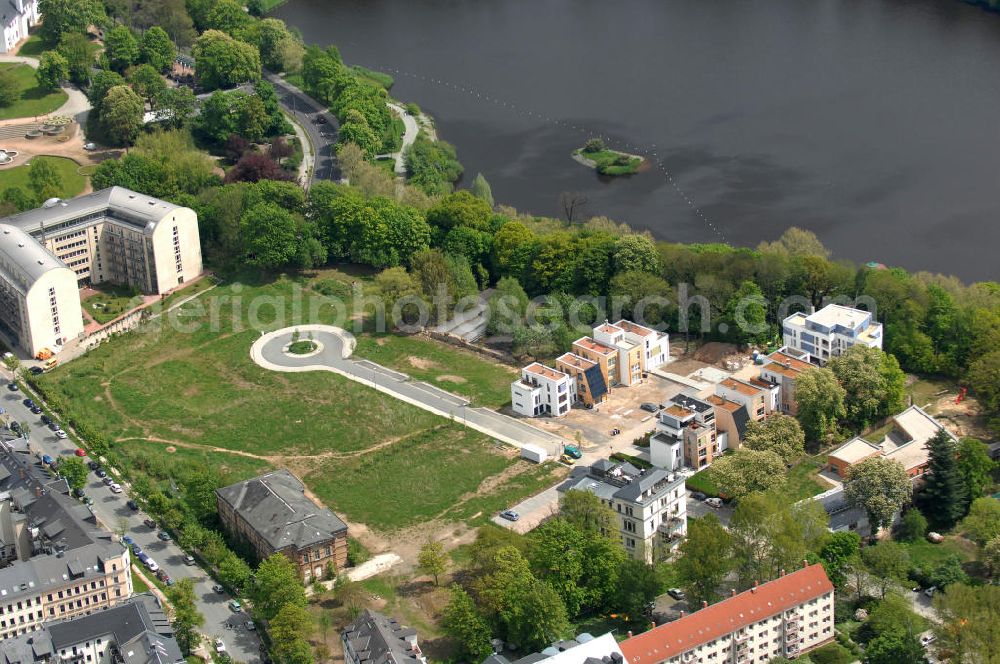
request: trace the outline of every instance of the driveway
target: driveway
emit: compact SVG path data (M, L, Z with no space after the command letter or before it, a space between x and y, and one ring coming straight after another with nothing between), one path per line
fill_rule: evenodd
M213 638L221 637L235 660L251 663L260 662L260 643L255 633L247 631L242 625L250 617L244 613L234 615L226 604L232 599L229 595L215 593L212 589L214 582L205 570L196 565L188 566L183 563L185 553L174 541L164 542L157 538L157 531L142 524L149 515L129 509L126 503L130 497L131 487L125 486L126 492L116 495L91 471L85 493L94 500L93 512L108 531L115 531L121 518L128 522L128 535L174 579L194 578L197 609L206 617L202 631ZM58 459L74 455L76 444L69 439L60 441L22 402L26 395L22 391L10 392L4 387L0 405L13 420L30 423L29 446L31 452L39 457L44 453ZM3 370L4 384L8 379L9 373Z
M333 372L423 409L453 420L519 448L529 442L549 451L549 455L559 455L563 441L559 437L487 408L471 407L469 400L424 382L414 381L406 374L389 369L371 361L349 359L354 347L354 336L338 328L324 325L308 325L287 328L262 335L253 345L250 352L253 360L262 367L276 371L293 372L324 370ZM313 340L321 346L318 351L309 355L293 355L284 351L291 342L294 329L302 334L311 333Z
M539 525L546 519L556 513L558 509L558 494L557 487L562 483L562 479L559 483L510 507L520 518L516 521L511 521L494 514L491 521L500 526L522 534L526 533Z
M310 186L317 180L339 181L341 177L334 148L337 138L338 123L335 117L325 108L302 91L276 74L266 72L265 77L275 88L282 108L295 119L308 136L313 152L314 167L309 181L302 184ZM303 145L304 150L310 146Z
M391 154L395 161L394 170L397 175L405 175L406 172L404 160L404 154L409 146L413 144L419 132L419 126L415 117L406 112L406 109L400 105L389 102L388 107L397 113L403 121L405 128L400 151Z

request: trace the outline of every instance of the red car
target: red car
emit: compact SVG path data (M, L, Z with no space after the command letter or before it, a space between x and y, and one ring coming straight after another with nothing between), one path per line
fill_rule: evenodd
M86 452L81 448L77 448L75 451L75 456L79 457L83 457L86 456Z

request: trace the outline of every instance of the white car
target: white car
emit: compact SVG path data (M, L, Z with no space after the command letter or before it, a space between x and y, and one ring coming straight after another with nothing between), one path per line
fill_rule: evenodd
M117 494L122 493L123 490L120 484L116 483L112 483L109 487L112 492L113 493Z
M217 653L222 653L226 652L226 646L221 638L216 638L214 641L214 647Z
M67 439L68 436L65 431L64 431L60 429L55 431L55 434L57 438L62 439Z
M92 151L96 150L97 146L93 143L89 142L84 144L83 149L87 151Z
M145 563L146 567L151 571L155 573L159 570L159 566L154 559L148 557Z
M936 636L932 634L926 634L921 637L920 641L922 645L926 647L936 641Z
M723 504L722 500L716 497L712 497L705 500L705 504L711 507L716 508L721 508Z

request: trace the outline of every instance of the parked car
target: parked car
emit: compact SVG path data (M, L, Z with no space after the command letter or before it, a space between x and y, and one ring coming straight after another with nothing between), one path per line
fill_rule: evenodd
M33 407L35 405L32 399L28 398L25 398L22 402L24 406L28 407L29 408Z
M85 493L83 489L82 488L78 488L73 490L73 495L78 498L80 498L84 497Z
M146 560L143 562L150 571L155 572L159 570L159 566L154 559L147 556Z
M643 402L640 407L643 410L651 413L655 413L659 411L659 407L658 404L649 402Z
M184 559L184 564L190 566L195 564L195 558L191 555L185 555Z
M169 576L165 570L161 569L157 571L156 575L158 579L165 582L168 577L169 579Z
M37 404L30 407L30 411L34 414L40 414L43 412L41 408Z
M708 497L704 493L695 491L690 493L690 497L696 500L700 501L704 501Z
M16 391L19 389L17 384L14 382L9 382L7 386L9 391Z
M934 586L927 588L924 592L925 596L929 597L929 598L933 597L937 590L938 589Z
M37 366L34 366L30 367L29 372L34 375L39 375L43 373L44 373L44 369L41 367Z
M55 431L55 436L60 439L67 439L68 435L61 429L59 429Z
M932 634L926 634L920 638L921 644L925 647L936 641L936 636Z
M517 512L513 510L507 510L501 511L500 516L502 518L514 522L519 521L519 516Z
M576 446L570 445L564 445L564 453L570 456L575 459L581 459L582 455L581 451Z
M107 478L107 473L103 469L99 468L95 470L95 474L98 478L102 479Z
M711 507L716 508L721 508L724 502L719 498L713 497L705 499L705 503Z
M83 457L86 456L86 452L81 448L76 448L75 453L74 451L75 456L79 457Z
M560 456L560 461L568 465L572 465L575 464L575 459L568 454L564 454Z
M138 511L139 507L135 500L127 500L127 505L130 509L134 511Z
M240 601L236 599L232 599L228 605L232 612L239 613L242 609L242 605Z
M138 543L133 542L131 545L134 554L139 560L144 560L145 555Z
M672 588L667 590L667 594L674 599L680 601L686 598L684 591L678 588Z
M171 536L166 532L164 531L160 531L157 535L158 539L165 542L171 540Z
M16 421L12 421L7 427L12 431L20 435L21 431L21 425Z
M53 421L47 415L43 414L42 414L40 418L41 422L46 425L48 425Z
M56 431L61 429L60 425L56 422L54 421L50 421L48 425L48 428L53 431Z
M47 465L51 465L54 461L53 457L47 454L46 454L42 456L42 463Z
M95 461L92 460L88 462L88 468L92 471L97 471L100 467L99 463Z
M212 588L213 592L217 593L218 594L223 594L226 592L225 591L224 587L220 584L214 584Z
M143 521L144 525L152 529L156 529L157 525L155 521L149 518L145 518Z
M89 496L85 496L83 499L84 504L88 505L89 506L93 505L93 499Z
M122 493L123 489L120 484L116 483L112 483L109 487L112 493L117 494Z
M95 151L97 148L96 144L92 142L88 142L83 145L83 149L87 151Z
M244 623L244 627L249 631L255 631L256 629L255 623L251 620L249 620Z
M128 546L130 546L134 544L134 540L131 536L127 535L123 535L123 536L121 541Z
M109 476L108 477L106 473L105 474L102 478L103 483L107 486L109 486L115 483L114 478L113 478Z
M221 638L216 638L214 641L214 647L216 652L220 654L226 652L226 646Z

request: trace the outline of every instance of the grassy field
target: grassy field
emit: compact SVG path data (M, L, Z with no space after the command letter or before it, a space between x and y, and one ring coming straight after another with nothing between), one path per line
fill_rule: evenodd
M573 152L595 163L595 168L599 174L613 176L634 174L638 171L642 164L643 160L637 157L632 157L616 151L607 149L594 152L586 152L581 149ZM623 156L629 157L627 163L619 164L618 159Z
M267 330L290 324L291 299L293 280L284 278L257 285L225 284L137 331L102 345L70 363L38 378L38 384L65 415L105 434L127 459L161 477L171 477L171 465L220 467L228 483L284 465L299 473L324 502L347 518L387 531L433 519L478 521L555 481L562 469L519 461L487 437L329 372L279 373L266 370L251 362L248 350L260 331L248 328L253 318ZM365 355L412 373L415 377L474 396L479 404L505 400L511 374L494 364L424 338L385 335L376 339L361 335ZM347 278L369 283L364 276L325 271L319 280L327 291ZM299 280L307 295L317 281ZM332 314L323 309L319 320L331 323ZM189 329L168 324L171 318Z
M821 457L803 457L788 471L787 480L783 493L793 502L800 501L832 488L815 476L824 465ZM687 479L686 486L691 491L699 491L709 496L719 496L720 491L713 477L711 466L699 472Z
M63 105L67 99L66 93L61 90L48 91L40 88L37 83L34 70L30 66L23 64L4 63L0 65L0 70L11 72L17 81L21 92L20 99L8 106L0 107L0 120L16 118L32 118L53 112Z
M425 381L449 391L468 397L478 406L500 407L510 403L510 384L517 376L517 371L511 367L487 361L465 351L419 336L386 335L372 336L366 335L359 338L355 354L408 374L417 379Z
M42 41L38 35L34 34L23 44L18 51L17 55L26 57L39 58L44 51L51 50L51 46ZM102 49L101 45L94 41L90 41L89 46L92 53L96 56L97 52Z
M62 185L61 193L63 198L72 198L82 193L88 179L78 172L79 166L76 162L66 158L47 156L35 156L31 161L43 160L51 164L60 177ZM0 170L0 195L9 188L18 187L27 192L29 191L29 165L23 162L22 165L7 168Z
M98 323L105 324L132 309L142 304L143 299L137 291L124 287L107 284L101 284L93 287L99 292L83 300L83 306L89 315L93 317Z
M917 540L913 542L899 542L907 551L912 565L918 567L934 567L942 562L952 555L957 555L964 564L976 559L976 548L973 542L956 537L949 536L942 542L938 544L932 543L925 539Z

